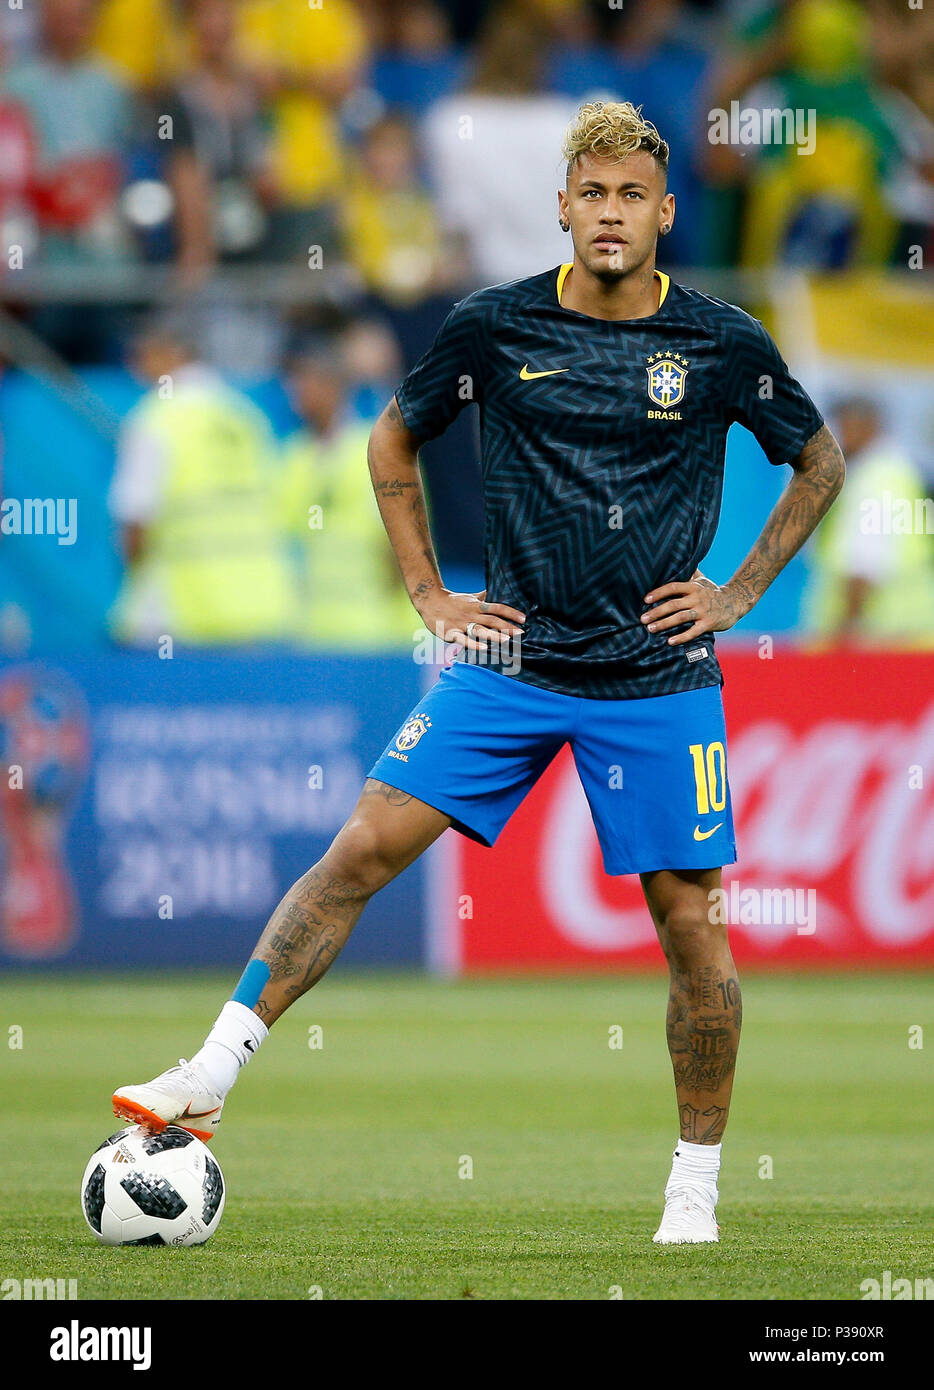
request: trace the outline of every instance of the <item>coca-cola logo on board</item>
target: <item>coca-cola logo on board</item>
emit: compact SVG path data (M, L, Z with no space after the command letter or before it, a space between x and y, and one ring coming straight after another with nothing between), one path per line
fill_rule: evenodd
M744 892L805 894L813 890L817 904L814 923L806 932L823 946L840 947L855 932L880 947L907 947L934 932L934 709L932 702L915 719L897 718L882 722L836 717L823 719L800 732L777 717L747 723L729 743L729 769L739 861L724 870L724 887L736 886L731 898L734 908ZM635 950L656 939L636 877L610 902L595 853L592 817L571 759L565 759L544 812L538 870L543 902L563 937L590 953ZM732 913L733 933L746 933L760 948L774 949L803 931L797 920L758 921Z

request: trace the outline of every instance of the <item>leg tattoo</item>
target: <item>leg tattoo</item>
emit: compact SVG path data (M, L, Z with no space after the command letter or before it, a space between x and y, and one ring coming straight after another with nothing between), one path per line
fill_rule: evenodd
M339 954L370 897L418 857L450 824L449 817L411 796L376 779L366 779L355 816L343 828L324 857L294 884L275 910L252 956L267 965L270 976L253 1010L268 1026L324 975Z
M690 969L671 963L671 982L667 1019L668 1044L672 1060L681 1124L681 1138L688 1142L713 1144L720 1141L727 1121L742 1020L741 992L733 964L730 958L725 967L707 965Z
M371 894L359 884L336 876L323 867L323 861L311 869L294 885L276 909L257 946L253 956L269 965L270 979L253 1011L269 1025L293 1002L320 979L337 957Z

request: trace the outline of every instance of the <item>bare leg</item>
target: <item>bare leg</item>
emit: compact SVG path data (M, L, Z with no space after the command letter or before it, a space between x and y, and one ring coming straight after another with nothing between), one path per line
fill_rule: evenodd
M242 1068L265 1039L268 1027L325 973L339 953L369 898L419 856L450 825L450 817L378 780L368 779L353 813L333 841L325 856L294 885L273 913L232 1000L228 1000L200 1050L188 1062L172 1067L149 1083L118 1088L113 1095L114 1114L159 1130L176 1123L209 1140L217 1130L226 1096Z
M323 857L287 893L274 912L251 957L266 964L271 974L253 1011L269 1026L324 975L343 947L368 900L427 849L450 824L450 818L416 798L379 781L368 779L355 809Z
M709 922L710 891L721 887L721 869L697 871L661 871L642 875L642 885L670 970L670 991L667 1018L668 1044L673 1066L682 1140L698 1144L720 1143L727 1122L742 1020L741 992L724 925Z

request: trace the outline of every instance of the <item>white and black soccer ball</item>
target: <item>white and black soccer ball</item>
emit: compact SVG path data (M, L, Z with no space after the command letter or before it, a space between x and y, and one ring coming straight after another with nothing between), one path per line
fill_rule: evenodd
M197 1245L207 1241L219 1225L225 1204L225 1183L220 1167L203 1142L185 1130L173 1125L158 1134L132 1125L109 1137L89 1159L81 1184L81 1204L86 1221L99 1240L106 1245Z

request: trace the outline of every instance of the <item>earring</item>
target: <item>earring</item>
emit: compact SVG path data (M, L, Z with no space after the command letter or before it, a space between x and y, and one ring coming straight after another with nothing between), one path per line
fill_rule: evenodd
M561 230L566 233L569 231L569 223L559 218L559 225Z
M660 234L663 236L667 235L670 231L670 226L665 224L660 230Z

